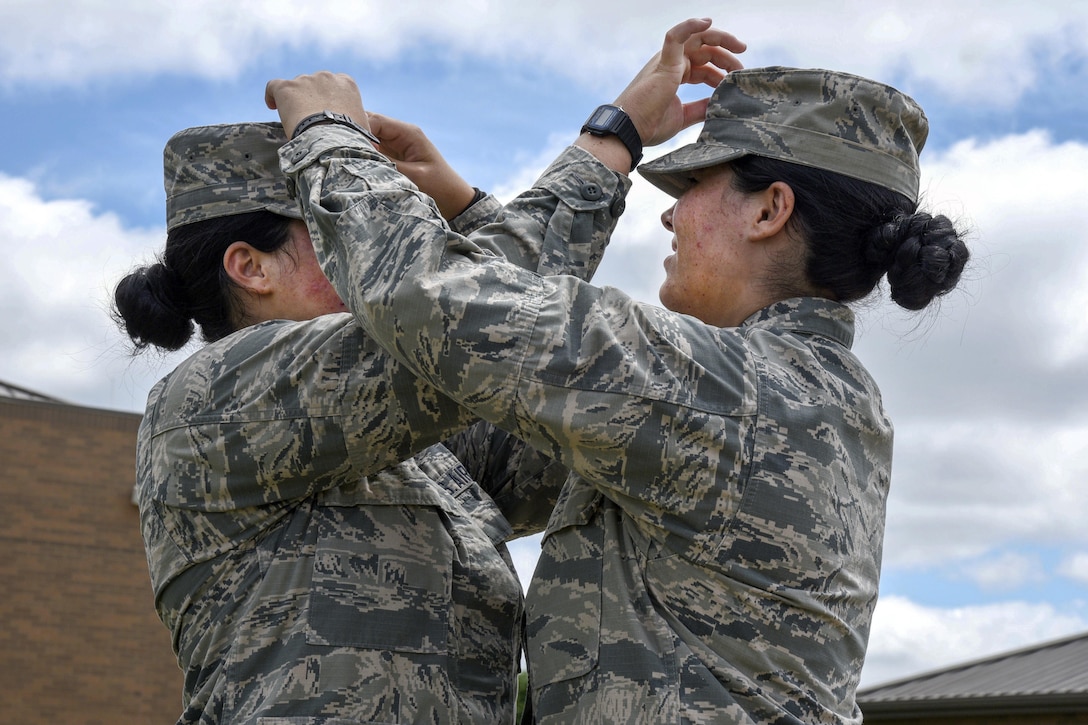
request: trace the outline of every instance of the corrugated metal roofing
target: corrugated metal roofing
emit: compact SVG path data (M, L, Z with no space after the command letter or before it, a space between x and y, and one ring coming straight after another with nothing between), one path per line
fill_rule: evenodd
M1075 636L1048 642L912 677L886 683L859 691L857 698L864 713L890 710L889 705L957 703L959 709L972 702L993 704L998 701L1006 703L1016 700L1052 706L1064 702L1063 707L1078 706L1088 707L1088 632Z

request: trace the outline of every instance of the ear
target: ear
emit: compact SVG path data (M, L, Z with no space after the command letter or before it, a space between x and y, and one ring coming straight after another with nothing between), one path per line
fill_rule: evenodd
M777 180L768 187L755 195L757 204L756 212L758 216L752 228L752 240L766 240L786 231L787 225L795 207L795 200L794 193L789 185Z
M223 267L230 279L242 289L257 295L264 295L272 292L274 284L274 272L269 255L242 241L236 241L229 246L224 253L223 260Z

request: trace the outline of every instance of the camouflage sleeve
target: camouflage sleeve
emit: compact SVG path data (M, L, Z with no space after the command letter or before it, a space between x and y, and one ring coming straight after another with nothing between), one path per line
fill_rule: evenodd
M566 467L491 424L482 421L446 440L445 444L461 461L472 476L490 496L512 526L514 538L539 532L543 529L569 473ZM546 239L526 233L519 235L485 235L490 250L525 268L543 274L569 274L588 280L595 273L609 239L612 227L607 217L591 213L595 207L588 203L576 209L554 205L545 193L533 190L521 196L519 204L521 211L530 205L541 215L551 215ZM468 237L491 222L501 222L504 217L502 207L494 196L489 195L450 221L451 230ZM609 209L615 217L624 210L622 200ZM581 195L595 196L595 187L591 185L588 190L578 189Z
M534 196L567 205L594 169L568 151L538 181L523 212L516 199L500 220L468 238L457 235L383 162L341 130L323 141L304 136L284 147L284 169L294 178L321 239L314 244L327 276L376 342L434 387L468 409L558 459L576 474L558 501L527 614L536 713L565 722L572 702L580 715L618 712L642 723L665 711L708 722L751 701L754 722L786 722L788 715L829 718L825 703L851 703L876 592L892 436L875 384L848 350L854 322L847 307L813 297L780 301L735 329L716 329L694 318L636 302L618 290L593 286L572 276L543 277L510 264L486 248L497 237L549 233L531 213Z
M540 185L522 195L505 209L498 209L492 196L480 202L449 223L453 229L470 232L482 253L490 253L541 275L562 274L589 279L597 268L617 220L624 209L624 199L631 181L606 169L582 149L572 148L547 170L542 178L552 187ZM524 449L524 445L488 423L480 423L446 442L508 517L518 536L541 530L568 472L544 454ZM429 206L427 196L413 193L413 198ZM328 233L319 227L313 229L315 240ZM405 192L415 192L406 181ZM314 215L307 210L307 219L313 221ZM380 163L380 157L373 153L371 158ZM489 214L494 223L485 226ZM324 136L315 142L321 147Z
M248 327L225 340L211 344L180 364L159 392L149 433L155 441L156 469L168 477L172 497L180 491L226 510L253 508L280 501L297 499L352 482L395 464L473 423L474 417L432 387L422 383L412 371L383 353L348 314L327 315L305 322L274 321ZM174 503L196 507L192 499Z
M459 234L467 236L494 220L501 211L502 206L498 199L489 193L482 199L466 208L460 214L449 221L450 228Z
M395 170L347 131L302 137L282 149L285 171L295 178L305 208L316 225L317 252L328 277L374 339L429 382L480 416L525 440L637 509L649 507L653 496L631 488L669 479L658 470L670 460L659 433L669 426L645 425L647 416L676 416L694 400L718 398L715 409L748 403L743 350L734 357L735 366L708 375L692 361L717 350L718 341L703 328L675 315L655 320L656 313L613 289L593 287L571 276L542 277L509 264L487 251L487 243L501 236L535 235L557 245L570 230L548 226L547 205L576 207L586 203L582 189L599 184L598 213L611 216L618 190L617 178L580 149L569 149L545 172L530 193L506 206L502 220L467 238L457 236ZM624 467L646 464L638 477L626 478Z
M543 529L570 471L554 459L537 451L519 439L486 422L480 422L446 441L445 445L462 463L472 477L489 495L502 512L513 531L512 539L536 533Z
M535 533L542 528L566 477L567 469L489 423L482 420L444 441L444 446L459 460L473 480L489 495L513 529L512 538L509 530L502 532L502 539L514 538ZM469 235L497 218L503 205L492 195L488 195L449 221L451 229L462 235Z
M594 163L588 153L573 147L546 171L543 178L571 175L561 197L557 197L556 190L535 187L523 193L510 205L500 210L489 225L482 226L470 234L461 232L454 226L454 231L473 239L480 248L505 258L515 265L542 275L572 275L589 282L599 265L617 221L625 208L625 196L630 184L629 179L611 173L602 167L590 175L586 167Z

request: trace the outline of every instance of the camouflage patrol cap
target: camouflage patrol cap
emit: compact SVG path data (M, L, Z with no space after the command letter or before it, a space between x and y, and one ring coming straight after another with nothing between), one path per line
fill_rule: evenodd
M288 181L279 166L278 150L287 140L281 124L270 122L249 122L188 128L177 133L168 141L164 151L164 180L166 195L167 230L192 222L262 210L297 219L303 218L297 202L288 192Z
M689 174L695 170L719 165L746 155L758 155L835 172L897 191L917 202L919 186L918 156L928 135L928 121L920 106L910 97L889 86L854 75L826 70L770 67L730 72L710 98L704 126L696 142L640 166L638 171L653 184L676 198L690 187Z

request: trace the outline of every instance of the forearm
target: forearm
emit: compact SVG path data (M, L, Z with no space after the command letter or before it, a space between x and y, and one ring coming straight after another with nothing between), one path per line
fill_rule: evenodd
M468 313L457 296L475 289L475 281L459 276L461 269L447 268L449 261L468 257L482 266L473 272L504 280L512 271L530 286L539 286L541 278L505 264L486 264L501 260L484 246L497 247L501 237L526 238L534 232L542 238L541 219L530 213L504 213L500 222L487 227L471 240L455 234L439 216L429 198L419 192L360 137L346 129L328 128L322 133L305 133L281 151L285 171L294 181L313 236L315 250L327 277L354 315L379 344L404 359L429 383L437 376L460 378L464 372L468 379L442 381L456 388L468 382L472 389L461 392L492 398L497 408L509 408L500 399L510 392L501 380L482 380L459 368L479 356L503 355L503 350L515 351L515 340L505 338L462 344L452 330L438 329L444 315L451 324ZM517 304L511 308L492 278L486 285L500 296L473 295L469 304L490 318L495 314L519 317L528 310ZM413 320L403 319L385 303L414 310ZM516 329L515 320L495 320L504 329ZM441 371L434 363L440 358L450 365ZM558 241L563 235L558 231L549 236Z
M470 237L474 243L524 268L542 275L567 274L586 280L591 279L601 260L617 223L625 208L625 199L631 184L628 177L615 173L581 148L569 147L544 171L533 187L520 195L504 207L495 224L484 227Z

